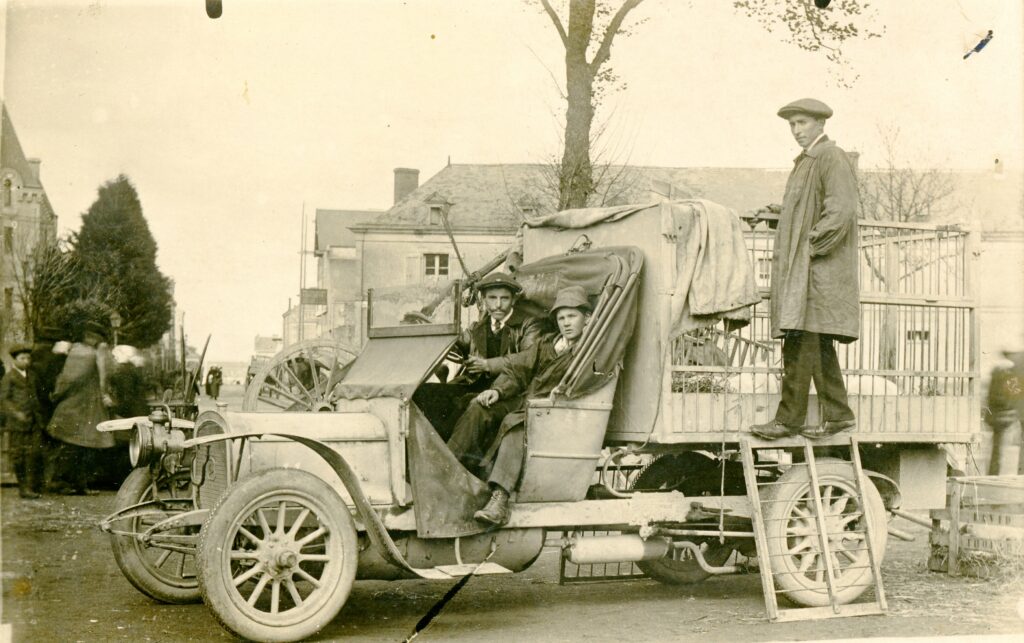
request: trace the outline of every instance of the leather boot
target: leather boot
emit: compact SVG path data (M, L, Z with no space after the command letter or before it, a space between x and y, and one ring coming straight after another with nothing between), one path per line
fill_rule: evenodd
M474 517L476 520L500 527L504 525L508 522L510 516L509 501L509 493L500 487L495 486L491 496L484 508L475 512Z

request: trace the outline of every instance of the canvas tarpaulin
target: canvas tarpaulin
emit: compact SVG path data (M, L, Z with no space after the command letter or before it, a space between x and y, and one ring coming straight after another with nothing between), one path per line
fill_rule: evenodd
M582 286L587 293L593 308L592 318L580 340L580 347L563 383L555 392L571 399L598 389L612 377L621 363L635 325L637 304L636 283L643 265L643 256L639 249L627 246L606 248L547 258L520 266L516 277L524 290L521 305L536 316L547 317L558 291L568 286Z
M670 217L663 224L663 232L674 235L676 243L675 296L672 301L673 336L726 319L738 328L749 323L751 315L750 307L760 301L739 218L730 208L706 200L692 199L656 205L574 209L531 218L526 223L531 227L551 227L563 229L582 229L601 224L613 223L643 210L659 207Z
M456 335L429 335L422 336L377 338L369 339L360 354L349 367L344 378L334 389L334 397L340 399L367 399L377 397L390 397L411 399L413 392L443 358L456 339Z

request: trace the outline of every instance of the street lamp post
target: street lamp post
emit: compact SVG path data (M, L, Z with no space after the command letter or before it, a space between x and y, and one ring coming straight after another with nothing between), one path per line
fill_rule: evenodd
M113 342L115 346L118 345L118 332L120 327L122 323L122 319L118 312L115 311L110 314L110 321L113 332Z

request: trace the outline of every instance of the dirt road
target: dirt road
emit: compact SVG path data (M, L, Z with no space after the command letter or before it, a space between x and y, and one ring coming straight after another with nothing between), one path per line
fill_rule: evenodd
M883 569L890 610L888 615L772 625L766 622L758 575L719 577L688 588L664 586L649 580L558 586L558 551L550 547L533 567L520 575L473 578L416 641L575 641L579 640L654 641L696 638L712 641L810 640L867 637L1004 634L1024 633L1024 623L1015 611L1024 586L926 572L927 530L902 522L902 526L918 539L909 543L891 539ZM21 500L10 486L2 492L3 623L10 624L15 641L209 641L232 640L202 605L177 606L156 604L132 588L117 569L106 537L95 525L114 505L113 491L90 497L48 496L38 501ZM412 633L418 621L442 598L452 583L423 581L379 582L358 582L340 616L321 633L320 640L403 641ZM235 408L240 398L229 391L226 400Z

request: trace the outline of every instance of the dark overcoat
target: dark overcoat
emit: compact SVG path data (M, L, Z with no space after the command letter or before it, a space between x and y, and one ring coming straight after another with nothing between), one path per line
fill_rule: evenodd
M771 290L771 317L773 337L781 338L789 329L830 335L845 343L857 339L859 332L859 236L857 222L858 199L855 171L846 153L824 136L820 141L798 156L788 180L775 238Z
M104 360L108 369L111 361L106 351L93 348L85 344L77 343L72 346L56 384L52 397L57 404L46 431L53 437L66 443L89 448L109 448L116 444L111 433L96 432L96 427L99 422L109 419L109 413L103 402L99 363Z
M487 373L491 378L500 375L508 363L509 356L526 350L536 344L542 333L543 321L534 318L524 312L522 308L515 308L500 332L500 347L499 356L485 359ZM485 315L463 333L457 343L457 347L463 354L480 357L486 357L487 330L491 320L489 315ZM476 375L463 372L451 382L463 384L476 379Z
M34 375L30 370L23 374L14 367L0 378L0 411L5 418L4 428L9 431L16 432L29 432L38 428L41 421L41 410L37 397Z

